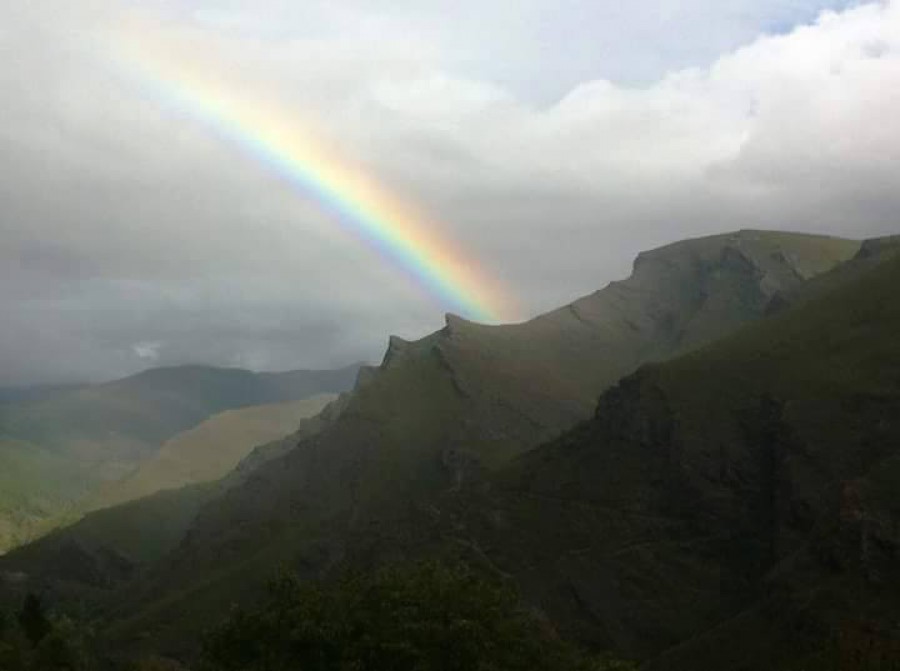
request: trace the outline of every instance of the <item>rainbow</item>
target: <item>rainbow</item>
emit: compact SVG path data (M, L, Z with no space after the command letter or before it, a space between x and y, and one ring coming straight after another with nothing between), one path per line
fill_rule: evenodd
M136 51L134 44L146 44L147 33L143 30L142 40L131 40L114 45L114 57L120 70L124 69L169 108L173 108L202 124L272 170L305 195L310 195L347 229L440 305L470 319L495 323L512 317L514 310L508 297L449 241L440 237L433 226L409 206L394 197L367 175L341 158L279 105L263 102L265 97L238 95L235 87L223 83L222 68L199 68L195 59L172 58L172 50Z

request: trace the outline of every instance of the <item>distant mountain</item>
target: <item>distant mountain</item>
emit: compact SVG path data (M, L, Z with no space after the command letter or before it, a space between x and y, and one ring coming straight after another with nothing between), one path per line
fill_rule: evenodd
M15 387L0 387L0 404L15 403L43 400L78 388L84 386L79 384L70 384L62 385L46 385Z
M116 382L60 390L31 400L20 400L0 405L0 551L37 534L48 519L65 512L100 484L126 477L138 464L152 457L166 440L215 414L229 409L303 399L320 393L337 393L350 389L357 375L358 366L332 371L295 371L277 374L197 366L152 369Z
M294 433L301 421L317 414L329 403L337 398L335 394L318 394L307 399L232 409L213 415L196 426L180 433L165 442L153 457L141 463L133 473L120 480L103 485L80 506L84 511L104 508L151 495L161 490L174 489L187 485L218 480L230 472L257 447Z
M488 327L448 315L446 328L416 343L392 338L381 367L362 370L356 389L345 401L340 415L281 456L266 460L200 511L174 553L127 589L120 606L133 614L110 630L110 635L124 641L136 633L176 645L192 638L189 622L205 622L235 598L254 593L263 579L284 562L315 575L348 556L377 556L424 541L409 529L429 521L436 498L492 471L501 472L511 461L591 416L599 394L644 363L666 359L701 346L765 316L776 297L787 295L811 279L853 258L861 243L814 236L746 231L732 234L683 242L640 255L631 277L560 309L519 325Z
M196 366L179 366L151 369L124 379L102 384L79 387L69 392L36 402L17 403L0 408L0 426L4 435L38 444L51 449L71 450L74 443L80 443L88 454L110 439L126 438L137 450L143 445L150 445L152 450L176 433L193 426L213 414L227 409L302 399L320 393L339 393L351 388L357 375L358 365L334 371L295 371L284 373L255 373L247 370Z
M91 594L132 579L174 550L190 528L201 507L226 495L229 489L240 484L259 466L287 453L300 441L315 435L339 416L345 402L343 397L336 399L314 414L325 400L323 395L293 403L251 407L219 414L192 430L179 434L168 447L180 445L196 455L179 455L171 473L157 471L158 461L147 462L149 474L145 476L139 468L136 488L127 479L110 485L113 495L128 495L128 502L78 515L79 519L56 529L0 558L0 603L3 595L3 576L29 574L51 579L63 595L72 594L81 601ZM222 462L217 458L209 465L206 457L222 439L229 462L241 454L247 454L227 476L217 480L192 480L192 484L169 489L154 481L153 492L132 500L144 487L146 477L184 477L186 465L201 463L207 476L210 468L221 471ZM292 433L264 444L251 442L263 434L272 432L267 421L261 426L241 421L245 412L256 421L275 411L276 419L285 413L293 415L291 406L297 404L306 418L281 418L295 429ZM226 435L231 427L237 427L237 435Z

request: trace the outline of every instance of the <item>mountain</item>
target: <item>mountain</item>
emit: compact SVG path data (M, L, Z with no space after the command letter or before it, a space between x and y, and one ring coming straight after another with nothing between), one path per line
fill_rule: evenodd
M187 485L218 480L234 469L254 448L291 434L296 431L300 421L316 415L329 403L336 399L335 394L319 394L303 400L239 408L216 414L192 428L178 434L165 442L153 457L141 463L135 472L118 481L103 485L79 507L85 510L105 508L151 495L161 490L174 489Z
M446 328L413 344L393 338L380 368L362 370L355 390L299 434L255 451L212 489L185 488L104 510L0 561L0 571L64 590L91 583L97 589L107 644L189 655L203 624L217 617L233 602L252 599L276 568L287 566L307 577L327 576L339 566L361 566L409 556L461 556L515 582L564 634L662 669L803 668L828 643L834 632L869 630L872 624L895 621L895 516L891 501L898 394L897 308L890 301L900 270L890 244L747 231L671 245L639 256L632 277L528 323L497 327L479 326L448 315ZM137 572L120 557L139 553L144 524L156 544Z
M5 577L13 576L14 592L18 576L29 574L40 580L51 580L59 594L70 596L80 603L98 592L135 578L175 548L189 530L201 507L222 497L227 490L240 484L259 466L288 452L300 441L316 434L333 421L342 412L344 397L337 398L316 413L327 397L320 395L310 399L293 403L259 406L223 413L176 437L168 447L180 446L190 453L199 452L200 459L173 455L173 472L158 471L159 461L149 461L147 475L139 468L135 484L126 480L110 484L110 494L129 498L126 502L91 511L0 558L0 598ZM207 463L206 454L225 443L230 462L240 454L246 455L224 478L197 480L192 465L199 462L205 472L204 477L223 470L224 464L219 458ZM248 442L276 432L266 421L262 426L247 425L243 420L248 412L251 419L264 419L274 411L293 432L264 444ZM166 484L187 474L191 474L191 484L175 488L166 488L154 478L163 478ZM145 489L154 489L140 498L134 498ZM237 435L229 431L236 423ZM303 419L295 413L308 415Z
M5 435L45 446L50 449L71 450L80 445L88 456L100 449L104 441L123 438L137 449L150 444L152 450L171 436L198 423L213 414L227 409L301 399L319 393L339 393L351 387L356 377L358 366L332 371L295 371L284 373L255 373L247 370L192 366L151 369L124 379L103 384L80 387L36 402L11 404L0 409L0 421Z
M357 366L333 371L297 371L275 374L197 366L151 369L137 375L109 383L61 389L53 393L40 394L32 400L9 401L0 407L0 550L13 546L39 533L50 518L65 513L102 483L117 480L131 473L138 464L153 456L165 441L217 413L234 408L296 400L322 393L338 393L351 387L357 374Z
M884 254L879 263L848 266L780 313L707 347L667 363L646 366L602 395L592 419L514 462L501 473L444 502L442 526L524 587L528 596L566 630L599 647L644 660L653 670L830 668L837 654L860 660L855 668L886 668L898 662L896 622L900 621L900 514L896 494L900 481L900 312L895 292L900 283L900 253Z
M5 404L47 399L78 388L85 385L71 384L63 384L59 385L46 385L15 387L0 387L0 405Z
M297 566L313 576L354 554L375 554L408 545L409 521L427 514L435 497L483 471L500 471L513 459L590 417L600 393L647 361L662 360L698 347L764 316L776 296L788 294L808 280L854 257L861 243L806 235L746 231L679 243L640 255L630 278L524 324L490 327L448 316L446 328L415 343L392 338L381 367L362 370L355 391L345 400L341 414L293 448L251 470L244 478L201 509L175 551L123 590L109 635L121 641L138 639L176 646L193 638L189 622L205 622L235 599L254 594L265 577L281 564Z

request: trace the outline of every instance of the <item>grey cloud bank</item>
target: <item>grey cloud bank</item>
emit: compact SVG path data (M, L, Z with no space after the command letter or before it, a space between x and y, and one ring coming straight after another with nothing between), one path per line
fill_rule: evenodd
M241 77L277 90L284 109L314 120L339 148L393 192L423 210L520 303L520 319L555 306L626 274L634 253L676 239L743 227L803 230L862 237L899 231L900 215L900 6L895 2L837 8L820 14L823 4L761 2L725 10L713 2L665 3L619 12L612 3L528 3L491 8L478 20L474 3L463 3L448 17L422 2L373 13L370 4L303 4L269 1L249 15L238 3L157 3L161 33L176 31L199 51L224 52ZM78 6L39 2L0 9L0 269L1 273L0 385L110 378L154 364L197 362L271 369L336 365L378 357L389 332L415 338L440 325L442 307L346 231L313 198L182 111L156 98L103 58L104 43L130 11L128 3L90 2Z

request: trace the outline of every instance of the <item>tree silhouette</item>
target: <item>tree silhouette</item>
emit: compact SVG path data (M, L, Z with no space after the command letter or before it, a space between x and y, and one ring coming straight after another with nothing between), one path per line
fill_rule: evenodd
M37 646L40 642L51 630L51 624L46 615L45 610L40 597L32 593L28 593L24 600L22 608L18 616L18 621L21 628L32 645Z
M552 628L523 607L516 593L505 585L488 580L463 567L447 567L431 562L403 567L386 568L370 574L353 573L334 583L302 583L292 576L282 576L271 583L268 600L257 610L236 610L226 622L206 638L200 668L204 671L591 671L633 668L587 658L557 637Z

